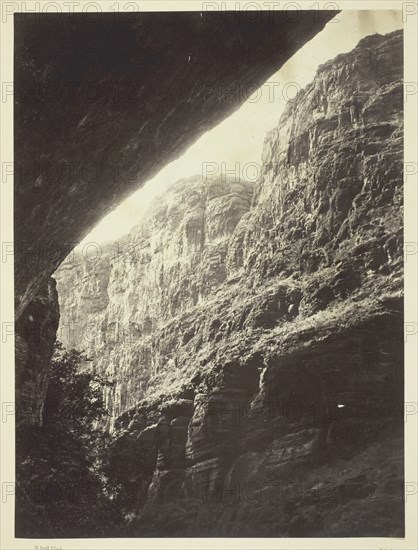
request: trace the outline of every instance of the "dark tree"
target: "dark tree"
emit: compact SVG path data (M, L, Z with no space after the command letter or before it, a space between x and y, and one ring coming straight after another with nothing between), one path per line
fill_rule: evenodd
M43 413L42 426L22 426L17 430L16 449L16 535L24 537L86 537L115 536L118 532L120 518L115 505L107 490L108 484L102 467L106 454L108 437L100 427L100 423L107 414L103 399L103 386L110 383L94 375L91 368L87 368L88 360L83 354L75 350L67 351L57 342L55 353L51 361L48 386Z

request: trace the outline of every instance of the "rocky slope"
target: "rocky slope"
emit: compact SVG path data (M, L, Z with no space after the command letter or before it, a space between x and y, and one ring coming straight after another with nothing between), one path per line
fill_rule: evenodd
M105 422L113 431L114 460L112 474L127 495L125 511L133 513L130 535L306 536L403 535L403 435L402 398L403 387L402 246L402 33L396 32L385 36L375 35L362 40L354 50L319 67L315 80L289 103L276 128L266 137L261 178L256 184L215 180L205 184L197 177L178 182L152 207L147 218L127 238L105 247L96 259L73 255L56 272L61 311L60 338L66 345L86 349L99 373L109 375L116 383L106 396L112 417Z

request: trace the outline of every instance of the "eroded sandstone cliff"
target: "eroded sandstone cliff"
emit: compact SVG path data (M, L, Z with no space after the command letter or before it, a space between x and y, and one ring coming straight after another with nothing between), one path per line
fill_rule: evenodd
M126 494L125 509L134 514L129 535L308 536L403 535L402 180L402 33L396 32L385 36L375 35L362 40L354 50L319 67L315 80L289 103L276 128L266 137L261 178L256 184L218 179L203 182L198 176L175 183L129 236L105 247L95 258L74 253L56 272L61 311L60 339L67 345L87 350L97 371L115 380L105 396L112 416L105 422L113 430L114 478Z

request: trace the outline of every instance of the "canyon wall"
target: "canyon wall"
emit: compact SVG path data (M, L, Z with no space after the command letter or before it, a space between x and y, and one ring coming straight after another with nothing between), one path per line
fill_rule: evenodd
M75 251L56 272L62 313L58 338L67 346L85 350L97 372L115 382L115 388L106 392L107 404L111 413L109 421L112 428L114 419L149 393L151 387L172 386L171 380L164 380L171 371L177 377L182 359L177 353L178 348L186 345L196 335L193 319L195 307L202 312L218 287L226 281L229 273L225 263L229 242L239 221L250 208L254 185L244 182L213 180L203 183L201 177L192 177L178 182L158 198L142 223L127 237L101 247L87 246L85 254Z
M130 536L403 536L403 308L402 205L403 161L402 32L365 37L354 50L320 66L313 82L289 102L276 128L266 137L260 178L255 184L218 177L205 181L197 176L172 184L167 194L153 204L144 220L126 237L89 255L74 252L55 273L61 309L59 337L65 345L86 350L96 371L110 378L115 385L105 391L110 416L102 421L112 432L113 457L112 476L125 493Z

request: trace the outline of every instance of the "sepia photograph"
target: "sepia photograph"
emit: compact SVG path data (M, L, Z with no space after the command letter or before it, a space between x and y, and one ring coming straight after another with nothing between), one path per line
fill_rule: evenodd
M387 547L406 538L406 495L416 507L417 479L405 475L407 417L416 415L418 408L405 394L405 334L416 341L417 325L404 309L405 268L409 254L415 260L418 248L413 238L405 239L405 208L418 209L405 199L405 188L418 171L406 162L404 127L406 105L417 100L418 85L404 80L406 15L416 18L415 1L397 9L344 9L345 2L308 4L240 3L230 9L216 2L183 2L181 9L154 9L154 2L104 3L108 9L85 8L4 11L13 28L13 82L3 86L2 96L12 105L13 169L2 164L3 182L13 170L12 205L13 242L2 237L2 262L10 262L14 280L7 293L14 302L14 329L2 328L3 340L14 347L14 363L7 363L15 394L2 399L2 423L13 422L14 441L6 453L13 457L15 481L2 486L2 503L13 497L13 534L17 548L70 549L70 539L82 539L78 548L90 548L89 539L137 539L134 548L146 548L144 539L254 539L302 539L314 549L314 539L357 538L357 548L365 548L364 538L387 538ZM51 539L67 539L66 543L51 545Z

